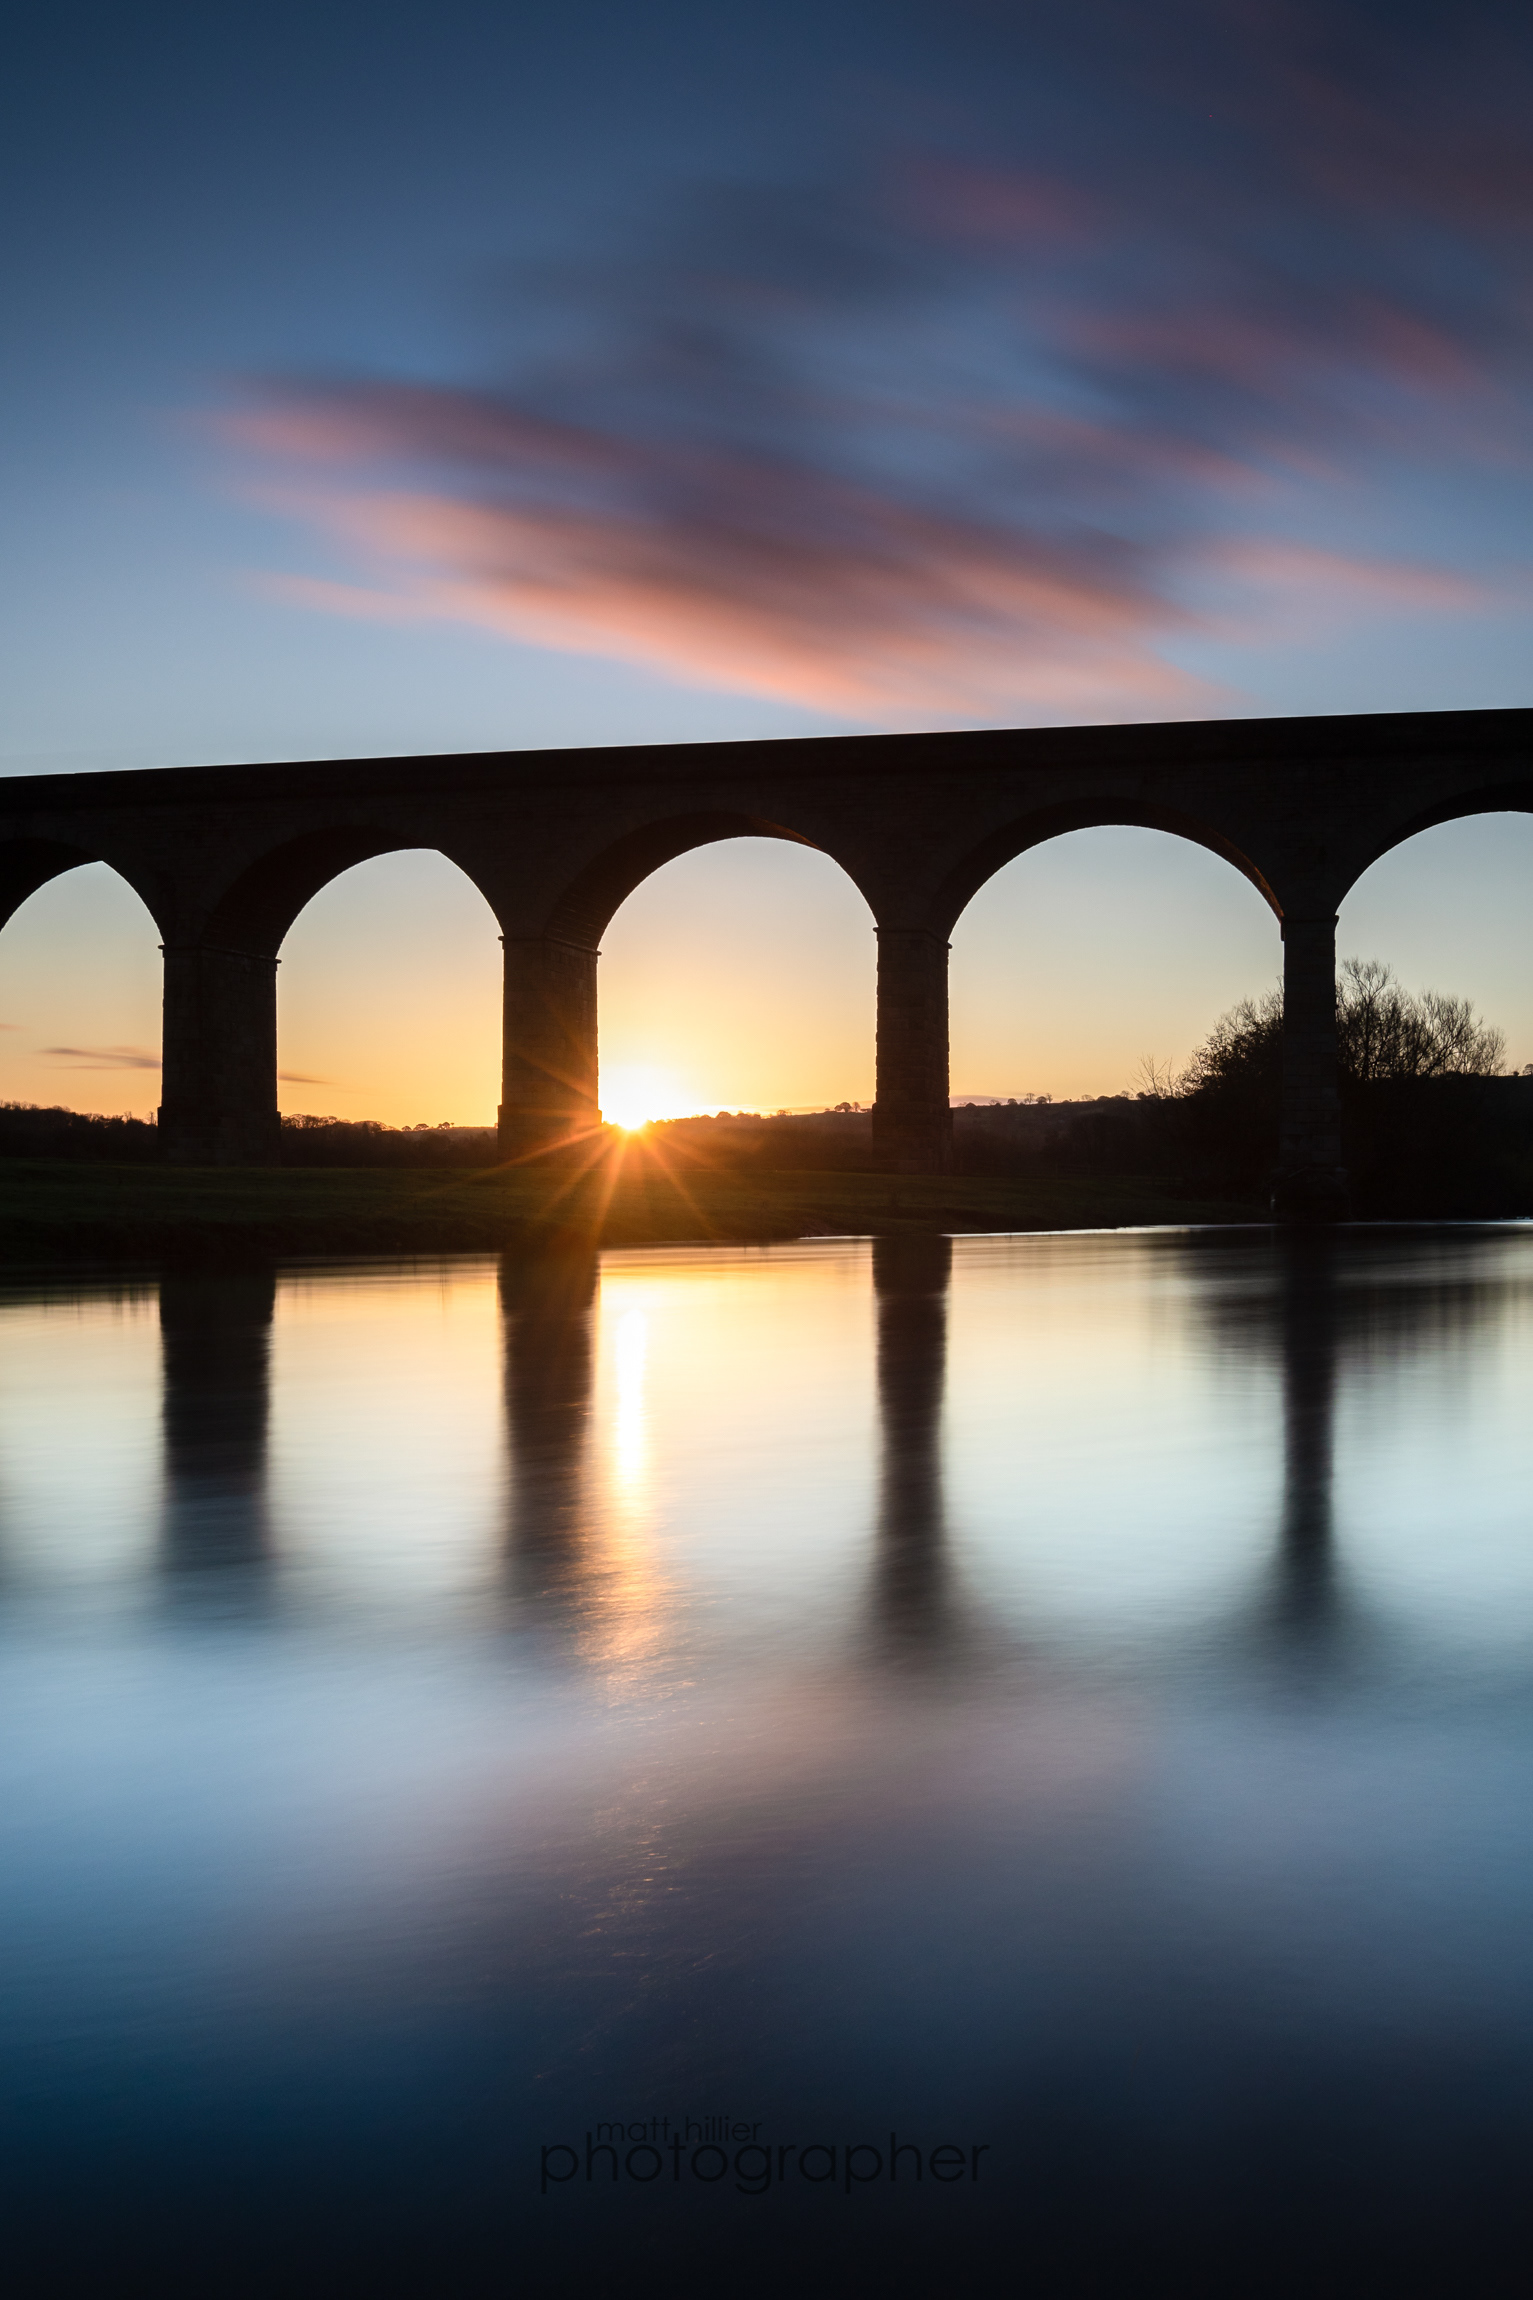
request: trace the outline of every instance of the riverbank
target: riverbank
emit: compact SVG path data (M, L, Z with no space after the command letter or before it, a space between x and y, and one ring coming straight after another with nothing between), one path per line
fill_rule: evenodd
M691 1243L763 1243L810 1235L1022 1231L1263 1220L1260 1205L1172 1196L1162 1183L1129 1179L1028 1180L805 1172L742 1175L697 1165L680 1170L631 1150L578 1175L525 1166L462 1174L344 1170L180 1169L0 1160L0 1265L130 1260L218 1264L275 1256L406 1254L495 1249L556 1236L607 1247Z

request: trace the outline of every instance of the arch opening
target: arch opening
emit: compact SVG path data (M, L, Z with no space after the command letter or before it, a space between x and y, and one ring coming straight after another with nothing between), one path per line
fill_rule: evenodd
M666 818L643 826L616 842L582 872L560 898L549 917L545 931L553 939L591 950L601 947L604 934L621 906L654 874L693 851L736 839L772 840L812 849L814 843L787 826L743 813L700 811Z
M1055 1104L1134 1094L1150 1086L1142 1065L1153 1061L1160 1079L1179 1070L1226 1010L1273 987L1282 974L1282 947L1270 892L1207 842L1152 826L1094 824L1034 841L989 877L966 906L953 934L951 966L951 1079L954 1099L1049 1097Z
M1035 849L1075 833L1102 831L1141 831L1161 834L1214 854L1250 882L1276 917L1283 915L1277 897L1258 865L1230 838L1211 825L1178 810L1103 800L1070 803L1038 810L990 833L949 873L933 903L930 931L949 937L971 903L999 873Z
M283 1113L412 1128L494 1128L498 1099L501 1050L501 952L495 915L467 873L436 848L390 848L333 873L303 907L283 937L277 983L279 1108Z
M1376 847L1369 861L1352 882L1353 888L1391 854L1426 833L1483 818L1533 815L1533 777L1521 777L1496 783L1471 792L1458 792L1440 804L1421 810L1392 827L1385 841Z
M212 947L275 958L298 917L329 885L368 861L399 851L437 851L408 848L396 836L365 825L335 825L296 837L251 865L218 902L205 923L201 940Z
M152 1117L160 1101L162 990L159 929L139 893L114 867L70 848L41 841L13 843L0 856L1 913L7 922L0 938L0 1100L112 1116Z
M721 829L647 871L617 909L602 944L599 1073L603 1116L622 1124L722 1110L823 1109L844 1101L870 1105L873 1091L875 946L869 906L843 867L809 842L778 831L753 832Z
M1533 881L1533 804L1486 809L1460 810L1394 840L1354 881L1340 904L1337 937L1338 956L1377 960L1389 965L1407 990L1436 992L1470 1000L1481 1016L1506 1036L1505 1068L1519 1072L1533 1061L1533 978L1523 936L1512 927L1525 914Z
M0 847L0 929L12 918L17 910L41 887L67 872L96 863L101 859L87 850L61 841L28 838L7 840Z

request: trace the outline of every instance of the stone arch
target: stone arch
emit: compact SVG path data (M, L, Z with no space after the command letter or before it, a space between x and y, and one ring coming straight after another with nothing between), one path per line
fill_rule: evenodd
M949 954L950 1058L954 1091L1011 1094L1042 1090L1065 1101L1132 1091L1139 1064L1150 1055L1179 1069L1221 1014L1270 986L1282 968L1281 922L1249 881L1203 843L1143 825L1090 826L1034 843L984 882L955 925Z
M550 939L594 951L620 905L653 873L684 854L709 844L742 837L772 838L826 851L813 839L778 822L748 814L712 810L664 817L626 833L583 869L553 904L544 931Z
M829 845L773 817L742 808L681 810L629 826L577 869L550 902L538 905L520 931L508 926L506 946L505 1057L500 1123L502 1152L514 1157L533 1154L540 1146L591 1139L599 1122L597 961L600 941L618 908L652 873L696 849L740 837L780 840L826 854L868 900L864 888Z
M502 952L497 914L473 879L440 845L394 842L326 879L294 918L282 940L277 975L278 1107L402 1125L420 1122L489 1125L495 1113L501 1055Z
M200 940L208 946L275 959L285 937L301 912L326 886L352 868L385 854L418 849L442 853L489 900L486 890L456 854L428 836L413 836L367 824L337 824L306 832L267 852L244 870L207 915Z
M946 939L976 893L1002 868L1030 849L1075 831L1100 828L1138 828L1159 831L1197 844L1221 857L1250 882L1280 921L1283 915L1282 904L1259 866L1231 837L1203 819L1174 808L1110 799L1062 802L1011 820L981 838L948 872L933 896L925 931Z
M161 1048L159 957L162 925L134 875L115 856L71 841L37 837L0 842L0 930L7 1013L26 1015L17 1037L3 1040L8 1057L6 1094L98 1109L136 1073L135 1109L155 1101ZM49 1036L90 1043L43 1047L38 1041ZM85 1073L105 1074L83 1085Z
M1514 789L1496 791L1497 806L1476 804L1431 809L1437 820L1416 823L1405 835L1393 838L1351 879L1337 905L1337 958L1380 961L1390 967L1405 988L1468 999L1486 1023L1504 1032L1509 1066L1521 1070L1533 1053L1533 981L1528 972L1525 921L1529 885L1533 883L1533 805Z
M157 931L165 932L164 918L134 869L127 868L118 856L98 848L42 837L0 841L0 932L27 901L43 887L75 870L101 865L132 892Z
M323 824L282 841L244 865L190 932L165 941L165 1065L161 1123L172 1162L196 1164L272 1164L280 1146L276 982L279 948L297 917L312 899L342 873L382 855L416 849L442 854L497 911L475 872L432 833L430 821L404 830L368 820Z
M1533 770L1514 778L1469 790L1458 790L1441 800L1417 809L1389 825L1384 835L1371 840L1337 898L1342 900L1373 865L1391 852L1424 832L1477 816L1500 813L1533 813Z
M872 1103L877 944L871 906L834 853L806 840L736 836L687 848L641 880L612 916L603 934L599 969L599 1100L606 1120L630 1125L645 1117L677 1118L715 1107L823 1107L853 1096L863 1105Z
M0 929L6 924L29 897L52 880L76 868L84 867L106 859L94 851L46 837L7 840L0 847ZM133 881L118 871L131 886Z

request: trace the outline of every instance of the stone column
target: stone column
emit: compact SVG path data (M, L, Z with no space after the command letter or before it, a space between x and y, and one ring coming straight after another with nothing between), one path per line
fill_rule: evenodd
M279 1162L280 1132L277 1096L276 957L200 945L164 946L163 1071L159 1120L164 1156L177 1165L271 1166Z
M882 1170L911 1174L947 1172L952 1165L952 1117L949 1101L947 942L922 930L878 928L877 1083L872 1122L875 1164Z
M497 1126L502 1157L522 1158L590 1137L602 1121L597 1099L597 950L542 937L504 937L503 1086Z
M1349 1217L1347 1178L1342 1161L1336 1018L1335 955L1335 916L1328 912L1320 916L1284 918L1284 1028L1282 1105L1278 1159L1273 1188L1273 1209L1279 1220L1328 1222Z

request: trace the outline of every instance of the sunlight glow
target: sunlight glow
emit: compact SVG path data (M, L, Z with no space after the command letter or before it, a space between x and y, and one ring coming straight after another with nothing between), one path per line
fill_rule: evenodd
M625 1496L632 1499L642 1485L646 1454L646 1422L644 1388L649 1321L641 1310L631 1310L621 1317L616 1333L615 1354L617 1381L617 1404L613 1440L613 1458L618 1486Z
M693 1091L673 1072L653 1066L622 1066L602 1071L599 1087L604 1119L628 1130L636 1130L652 1119L666 1119L690 1115L702 1107Z

